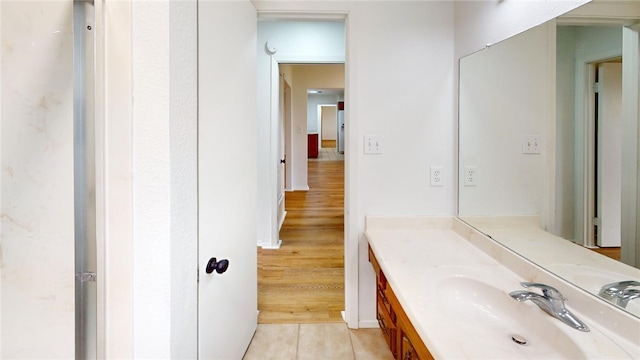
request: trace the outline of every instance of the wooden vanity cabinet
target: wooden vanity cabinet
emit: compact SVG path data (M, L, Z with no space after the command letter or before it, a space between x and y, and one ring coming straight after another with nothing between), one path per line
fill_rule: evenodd
M376 288L377 318L386 341L395 359L400 360L433 360L433 357L418 335L389 285L383 272L380 267L378 262L369 246L369 260L373 267L376 274Z
M386 278L370 248L369 249L369 259L376 273L376 302L377 320L387 343L394 357L397 358L397 342L396 338L397 332L396 322L397 320L395 312L390 303L388 294L390 290Z

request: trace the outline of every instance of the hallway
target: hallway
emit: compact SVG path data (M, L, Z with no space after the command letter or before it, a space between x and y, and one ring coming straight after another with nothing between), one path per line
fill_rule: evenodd
M313 323L344 322L341 313L344 308L344 161L308 161L309 191L286 192L286 205L287 215L280 233L282 244L280 250L264 250L258 247L258 323L263 324L286 323Z

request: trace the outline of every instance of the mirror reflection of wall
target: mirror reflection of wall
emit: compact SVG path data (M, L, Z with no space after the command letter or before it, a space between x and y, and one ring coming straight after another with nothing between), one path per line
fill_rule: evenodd
M492 238L539 265L595 295L605 283L629 279L640 280L640 270L590 250L594 248L614 258L629 256L631 264L636 264L638 244L637 212L638 202L638 71L639 27L618 23L614 26L604 21L589 25L586 20L575 23L554 20L460 59L459 123L459 217ZM640 302L636 313L626 310L640 317Z
M547 64L550 56L547 40L549 28L545 26L540 26L460 60L460 71L459 114L460 118L459 149L460 162L459 215L524 215L541 216L546 205L544 198L547 160L548 152L545 147L549 129L550 107L548 94L553 84L552 74ZM529 136L537 136L540 143L535 153L525 153L525 148ZM465 175L469 169L476 172L472 179Z

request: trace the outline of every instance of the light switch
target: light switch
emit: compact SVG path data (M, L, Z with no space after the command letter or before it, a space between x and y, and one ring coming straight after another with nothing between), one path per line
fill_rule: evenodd
M382 139L380 136L374 135L365 135L364 138L364 153L367 154L380 154L383 152L382 149Z

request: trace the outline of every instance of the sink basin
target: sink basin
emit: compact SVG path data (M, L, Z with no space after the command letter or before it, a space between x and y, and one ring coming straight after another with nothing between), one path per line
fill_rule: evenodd
M426 274L425 281L430 284L425 288L435 290L423 292L442 319L446 329L455 335L459 350L470 358L578 359L599 358L633 358L618 346L597 330L585 333L572 328L545 313L532 302L519 303L509 296L510 291L521 290L520 279L499 276L467 267L452 266L437 268ZM451 354L452 357L460 356Z
M581 288L597 296L601 288L604 285L625 280L633 280L640 281L640 275L635 277L629 275L583 265L569 264L552 264L547 266L548 270L563 278ZM634 315L640 317L640 299L633 299L627 305L625 310Z

